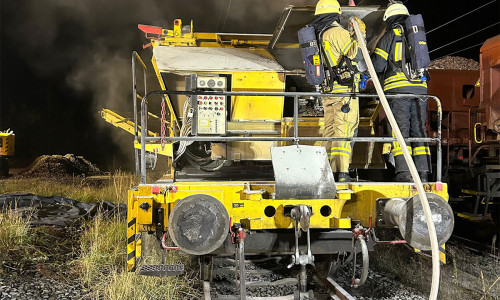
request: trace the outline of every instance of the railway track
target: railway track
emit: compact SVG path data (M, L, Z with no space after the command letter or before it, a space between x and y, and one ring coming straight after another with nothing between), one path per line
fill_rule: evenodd
M464 248L470 250L488 255L494 258L500 258L500 250L493 245L490 245L476 241L470 239L456 235L452 235L448 243L450 243Z
M268 299L289 300L299 299L300 268L294 267L288 269L288 261L282 257L270 257L250 259L244 259L245 280L243 286L243 291L239 279L240 261L230 258L218 257L213 259L211 266L205 265L204 279L203 286L205 300L232 300L243 299L264 300ZM351 300L355 299L342 288L331 277L323 278L315 272L308 270L307 283L308 293L306 297L319 300L326 299L334 299Z

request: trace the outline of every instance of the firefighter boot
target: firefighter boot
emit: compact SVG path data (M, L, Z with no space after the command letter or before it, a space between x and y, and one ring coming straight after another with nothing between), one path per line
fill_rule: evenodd
M402 172L398 172L396 175L394 180L397 182L412 182L413 180L410 172L408 171L404 171Z
M341 182L351 182L352 180L352 179L349 175L349 174L345 172L342 172L338 173L338 181Z
M425 183L428 182L428 172L418 172L421 180L421 182Z

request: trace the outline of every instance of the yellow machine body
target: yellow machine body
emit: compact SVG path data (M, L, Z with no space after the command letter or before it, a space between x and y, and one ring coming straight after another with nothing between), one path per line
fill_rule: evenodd
M14 155L15 145L15 135L12 131L9 131L5 132L0 132L0 156L10 156Z
M294 220L284 212L287 208L305 204L311 209L310 226L311 230L343 230L350 233L356 223L366 228L371 226L376 227L377 215L377 200L384 198L408 198L416 195L417 191L412 183L377 182L360 182L337 185L335 197L331 199L274 199L276 185L275 181L189 179L183 180L176 179L174 142L167 142L160 152L159 143L146 143L146 150L169 156L170 173L153 184L141 184L128 192L128 270L135 270L143 252L142 234L158 232L165 234L168 230L171 213L178 201L194 195L208 195L218 200L224 207L232 223L240 223L246 230L275 232L287 229L292 232L295 227ZM193 74L202 77L226 78L226 84L221 90L235 92L286 92L289 75L304 79L304 70L291 70L283 68L268 50L273 35L193 33L193 25L183 26L181 20L175 20L173 31L151 26L140 27L151 41L153 52L152 64L162 90L186 90L186 78ZM233 96L228 103L227 136L254 137L293 137L293 118L285 115L285 101L290 100L280 97ZM262 141L229 141L210 143L209 158L214 161L229 161L234 163L271 161L270 147L291 145L291 142ZM356 143L352 159L352 168L385 168L382 143L367 142ZM166 121L168 128L166 135L172 137L181 135L180 121L185 117L183 108L187 99L185 95L164 95L167 110ZM380 108L379 101L373 100L360 110L359 136L375 136L378 131L377 119ZM323 135L324 117L303 115L298 118L298 132L301 137ZM133 124L107 111L102 117L116 125L134 134ZM428 183L426 190L448 200L447 185L442 183ZM279 43L282 49L300 47L295 43ZM299 143L319 146L322 142L304 142ZM157 221L160 217L163 221L160 229ZM156 136L154 132L149 132L148 136ZM138 150L141 146L136 142L135 146Z
M413 184L403 183L369 183L365 182L344 184L338 184L336 197L332 199L315 199L305 200L289 199L275 200L270 197L275 191L275 182L218 182L180 182L163 184L159 182L155 184L140 185L137 189L129 191L128 204L128 270L134 269L137 257L141 256L142 248L141 233L157 231L156 225L153 221L153 213L161 206L164 210L164 226L163 231L167 231L169 215L177 201L192 195L204 194L212 196L220 201L226 209L233 223L240 223L248 230L266 230L293 229L293 220L283 215L284 207L306 204L312 208L310 228L319 229L351 229L352 221L360 222L364 227L369 227L371 219L374 225L377 217L376 200L380 198L402 198L411 197L417 194L416 189ZM426 185L426 191L436 194L448 201L447 185L442 183L434 183ZM330 214L324 216L321 212L324 206L330 207ZM267 216L265 212L269 206L274 208L274 215ZM146 211L139 206L147 202L149 207ZM445 261L444 252L440 260Z

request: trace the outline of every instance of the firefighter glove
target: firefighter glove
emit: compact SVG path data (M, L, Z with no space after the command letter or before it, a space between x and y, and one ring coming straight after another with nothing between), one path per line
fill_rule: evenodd
M359 18L357 17L353 17L352 19L357 22L361 31L363 35L363 37L366 41L366 26L364 22ZM357 39L356 34L352 23L350 21L349 26L349 30L351 34L352 35L354 35Z

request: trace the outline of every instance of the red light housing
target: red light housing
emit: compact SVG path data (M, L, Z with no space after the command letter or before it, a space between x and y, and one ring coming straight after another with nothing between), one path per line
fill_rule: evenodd
M161 192L161 188L158 186L153 186L152 189L152 193L155 194L160 194Z

